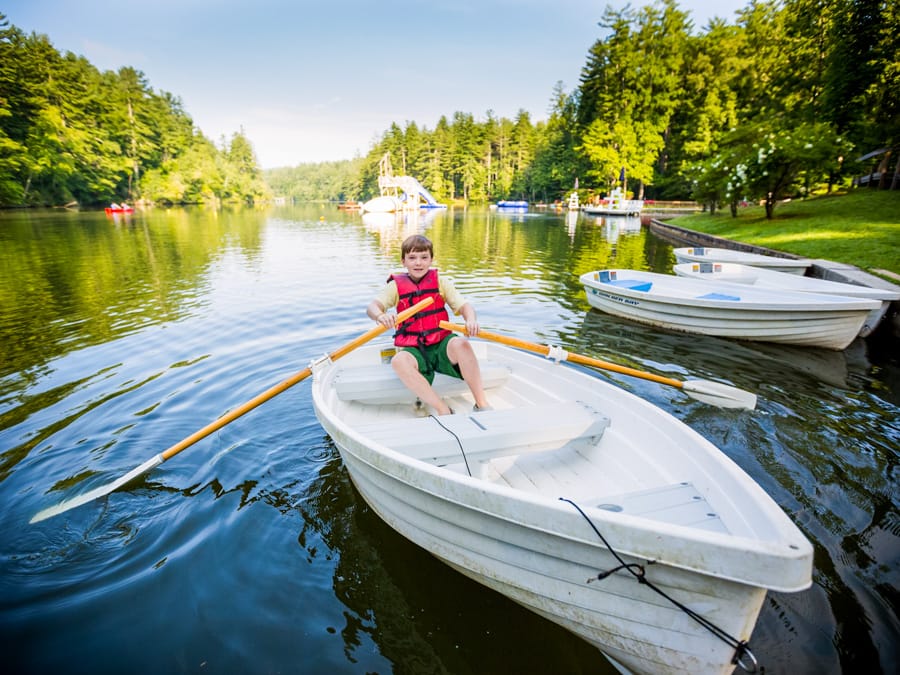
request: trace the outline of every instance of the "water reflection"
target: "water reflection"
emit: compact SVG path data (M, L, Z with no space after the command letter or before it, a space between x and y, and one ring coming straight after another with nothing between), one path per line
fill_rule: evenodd
M4 271L0 279L0 340L4 345L4 358L0 363L0 378L15 373L24 374L56 357L82 347L101 344L152 325L179 320L202 305L203 299L195 291L214 260L232 247L251 258L259 252L263 213L205 211L200 208L132 214L117 222L100 211L50 218L46 212L16 211L5 216L0 233Z
M367 231L378 237L381 250L387 254L395 254L399 261L399 253L402 242L406 237L415 234L425 234L427 229L438 219L443 218L446 212L442 209L422 209L413 211L404 211L393 213L363 213L361 219Z

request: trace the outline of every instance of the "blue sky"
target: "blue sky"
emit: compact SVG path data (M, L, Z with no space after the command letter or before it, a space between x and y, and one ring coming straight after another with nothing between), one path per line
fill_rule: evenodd
M47 35L58 51L81 54L102 71L131 66L143 72L154 91L167 91L181 98L186 111L206 136L217 142L243 128L263 168L363 156L393 121L403 125L409 120L432 130L440 117L460 110L483 120L490 109L499 117L513 118L521 108L529 112L533 121L545 119L554 85L561 80L567 92L575 89L590 46L604 34L599 26L606 0L324 0L154 0L150 2L99 0L8 0L1 9L10 23L25 31ZM701 29L714 15L734 23L735 13L751 0L680 0L679 5ZM611 0L613 7L624 7L625 1ZM632 6L650 4L634 0Z

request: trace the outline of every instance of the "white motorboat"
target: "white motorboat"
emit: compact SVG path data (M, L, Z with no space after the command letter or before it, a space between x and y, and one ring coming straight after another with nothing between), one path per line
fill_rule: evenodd
M586 204L581 208L587 215L628 216L639 216L643 207L643 200L637 200L627 199L624 192L619 188L615 188L607 198L601 200L597 203L590 204Z
M731 338L820 347L839 350L848 346L858 334L869 313L881 305L877 300L785 291L724 282L714 282L629 269L612 269L585 273L580 278L590 305L599 310L647 324L693 333Z
M799 275L804 275L806 270L811 264L811 260L771 256L755 253L723 248L705 247L686 247L673 249L677 263L702 262L727 262L736 263Z
M456 413L439 417L418 417L413 395L399 382L388 362L394 351L393 345L369 345L334 362L327 358L313 365L313 403L317 417L338 448L351 479L368 505L395 530L465 575L515 601L592 643L623 673L731 673L736 655L746 664L753 655L743 652L768 591L795 592L810 587L813 551L809 542L778 506L743 470L703 437L665 411L620 388L563 363L475 339L473 343L493 409L472 413L473 401L464 382L438 375L434 386Z
M880 323L892 302L900 301L900 292L856 284L844 283L776 271L769 269L733 263L684 263L676 264L673 268L676 275L716 282L725 282L751 285L760 288L871 299L879 302L879 306L868 314L859 333L862 338L870 335Z

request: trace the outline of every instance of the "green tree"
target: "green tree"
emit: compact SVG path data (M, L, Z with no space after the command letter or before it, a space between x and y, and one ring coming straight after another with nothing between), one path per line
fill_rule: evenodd
M577 142L575 138L577 106L575 95L567 94L562 81L557 81L551 95L548 120L545 124L538 124L535 129L535 153L532 169L532 191L546 199L550 197L563 198L574 186L577 178L587 175L576 149Z
M690 25L686 14L677 8L674 0L659 0L655 5L643 7L640 11L606 9L601 25L611 31L609 36L592 47L582 77L579 117L583 130L581 149L593 164L591 174L602 181L625 167L627 177L640 182L639 192L654 180L654 171L668 171L668 163L664 151L667 137L672 133L672 116L682 96L682 69L689 38Z
M840 159L853 147L827 123L813 122L796 125L789 122L779 124L777 120L742 126L722 142L728 154L724 156L734 163L724 165L727 172L725 196L732 203L743 196L764 201L767 219L772 219L777 202L787 197L808 192L810 186L838 167Z

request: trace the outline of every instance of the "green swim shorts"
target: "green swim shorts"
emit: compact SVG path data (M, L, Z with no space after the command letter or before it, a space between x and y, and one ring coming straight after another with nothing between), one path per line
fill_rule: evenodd
M450 340L458 336L452 334L447 336L440 342L433 345L426 346L424 350L417 347L402 347L401 351L410 352L416 359L419 371L429 383L433 382L435 373L442 373L463 380L459 367L451 362L447 354L447 346Z

